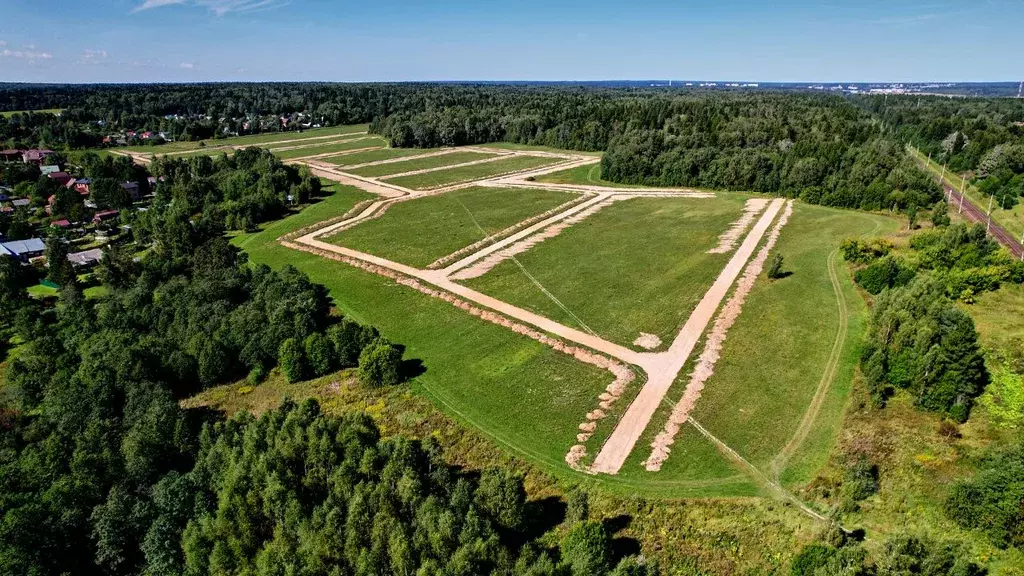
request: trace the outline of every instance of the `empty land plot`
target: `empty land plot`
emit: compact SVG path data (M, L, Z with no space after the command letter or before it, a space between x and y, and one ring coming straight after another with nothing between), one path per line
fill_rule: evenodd
M601 157L604 152L577 151L561 149L553 147L538 145L532 145L504 142L494 142L474 146L478 148L487 148L516 151L535 151L577 155Z
M397 284L392 280L317 255L286 248L275 241L281 235L344 213L366 195L350 187L340 187L340 192L289 218L268 224L262 232L235 237L232 242L246 251L252 262L280 269L289 264L308 274L312 281L326 286L340 311L355 320L378 327L386 337L405 346L405 358L422 361L426 370L411 383L412 391L428 396L451 416L480 430L507 447L558 474L573 474L565 468L563 457L569 440L575 435L579 415L589 410L594 398L614 379L609 372L583 363L524 336L475 317L443 301ZM445 338L438 338L439 327L444 327Z
M714 435L767 475L771 461L787 444L798 429L825 374L830 373L833 347L841 325L839 307L829 271L829 258L843 238L898 229L898 221L889 218L796 203L794 212L773 251L785 256L784 271L792 274L774 282L759 278L724 343L720 357L691 415ZM866 311L865 303L857 293L844 263L837 255L833 263L848 316L843 348L836 351L834 377L826 383L827 392L804 442L797 449L781 477L788 484L808 482L825 462L840 427L858 358ZM650 444L689 381L688 369L683 371L671 390L664 409L655 416L624 469L627 473L690 477L693 465L674 450L659 472L641 472L641 461L650 454ZM688 424L680 430L691 434L696 431Z
M176 141L157 146L137 146L124 148L124 150L142 152L164 153L199 149L201 141L206 148L226 146L240 146L263 145L286 141L294 141L295 146L301 144L300 140L310 140L314 142L322 137L339 136L354 134L368 130L368 124L359 124L297 131L273 132L218 139L208 139L200 141Z
M390 160L410 156L426 154L439 151L439 148L432 149L402 148L383 148L379 149L350 153L334 157L330 157L322 158L321 161L341 166L349 166L386 160Z
M363 167L348 171L361 176L375 178L419 170L433 169L463 163L497 157L497 155L466 151L455 152L422 158L412 158L404 161Z
M613 187L616 188L634 188L641 189L646 187L638 185L624 184L603 180L601 177L601 167L600 163L594 163L554 172L536 177L535 181L546 183L580 185Z
M527 156L523 155L506 158L490 162L469 166L388 179L388 183L416 190L425 190L489 177L507 173L536 168L564 161L558 158Z
M356 149L380 147L386 146L387 142L383 138L377 137L368 137L347 140L330 144L319 145L286 150L271 150L277 157L283 160L299 158Z
M471 187L442 194L396 203L378 218L367 221L323 240L345 247L372 254L413 266L423 268L438 259L505 229L521 221L554 208L570 200L573 196L567 193L545 190Z
M667 347L732 254L706 254L718 242L718 238L742 212L746 196L720 194L716 199L662 198L636 198L618 201L516 257L533 278L528 278L516 262L507 259L485 275L463 282L476 290L543 315L571 327L594 330L601 337L628 347L643 333L656 335ZM555 302L534 283L534 279L560 302Z

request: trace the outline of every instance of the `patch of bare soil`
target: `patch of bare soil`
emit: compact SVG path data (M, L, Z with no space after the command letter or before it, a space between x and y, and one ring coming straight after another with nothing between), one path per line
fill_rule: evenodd
M662 342L658 336L646 333L640 333L639 337L633 341L633 345L648 350L653 350L661 346Z
M720 236L718 245L707 252L709 254L724 254L733 250L738 242L743 236L747 229L753 222L759 213L765 208L770 201L766 199L750 199L746 202L743 214Z
M714 374L714 367L720 356L728 331L740 315L743 306L757 279L763 271L764 265L792 212L792 201L788 201L783 213L771 231L765 243L755 258L749 263L740 279L733 294L720 311L710 332L682 397L673 409L665 426L651 444L652 452L644 464L647 471L658 471L669 456L674 439L682 425L688 420L690 413L699 399L706 382Z

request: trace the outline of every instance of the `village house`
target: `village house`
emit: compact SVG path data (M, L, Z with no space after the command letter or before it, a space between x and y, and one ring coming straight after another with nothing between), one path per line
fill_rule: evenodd
M45 150L23 150L22 157L23 162L38 165L36 166L41 166L45 164L49 156L54 155L53 151L43 149Z
M58 182L60 185L65 186L74 179L72 177L69 173L63 171L59 171L46 174L47 177Z
M0 243L0 253L13 257L23 262L27 262L32 259L41 256L45 253L45 244L40 238L31 238L26 240L17 240Z
M10 150L6 150L0 151L0 161L7 162L21 162L22 160L23 151L16 149L12 149Z
M98 224L109 221L117 217L120 212L117 210L105 210L96 213L93 218L93 223Z
M125 182L120 185L129 193L133 201L138 201L140 198L140 189L138 183L134 182Z
M95 266L102 260L103 254L102 249L98 248L92 249L80 252L68 254L67 258L72 263L75 268L85 268Z

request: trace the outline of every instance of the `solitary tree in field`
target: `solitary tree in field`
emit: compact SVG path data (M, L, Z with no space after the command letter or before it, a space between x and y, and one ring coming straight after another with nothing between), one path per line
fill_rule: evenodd
M772 257L771 261L767 270L767 275L769 279L777 279L783 277L783 272L782 268L784 260L782 254L775 253Z

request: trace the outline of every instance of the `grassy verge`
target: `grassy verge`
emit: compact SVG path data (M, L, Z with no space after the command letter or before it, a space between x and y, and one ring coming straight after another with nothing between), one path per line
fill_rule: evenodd
M570 199L571 195L556 191L473 187L395 204L381 217L363 223L326 240L339 245L380 256L417 267L424 267L438 259L535 215L559 206Z
M742 212L744 196L720 194L716 199L662 198L638 198L617 202L518 256L517 260L562 306L543 293L513 260L505 261L483 276L465 282L473 288L576 328L585 329L584 324L606 339L628 346L643 332L656 335L667 346L728 260L729 254L714 255L705 253L717 244L718 238Z
M585 185L600 186L622 188L648 188L640 185L622 184L608 181L601 178L601 165L598 163L587 165L579 166L565 170L555 172L537 177L536 181L540 182L562 184Z
M495 157L496 155L465 151L459 151L446 154L417 159L415 158L399 162L369 166L350 170L355 174L366 177L379 177L419 170L431 169Z
M438 151L439 149L405 148L380 148L382 149L371 150L346 154L340 156L323 158L322 161L341 166L350 166L364 163L380 161L425 154Z
M60 114L64 109L41 109L39 110L32 110L10 111L0 112L0 117L9 118L17 114L35 113L36 114Z
M517 171L540 167L559 162L559 159L533 156L517 156L470 166L389 179L387 182L415 190L425 190Z

